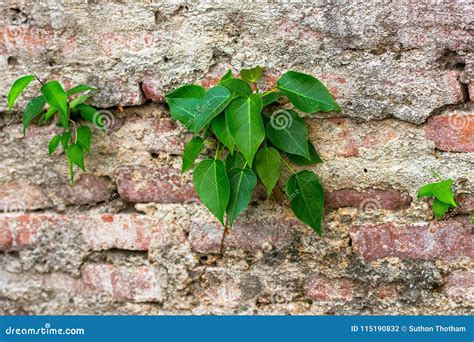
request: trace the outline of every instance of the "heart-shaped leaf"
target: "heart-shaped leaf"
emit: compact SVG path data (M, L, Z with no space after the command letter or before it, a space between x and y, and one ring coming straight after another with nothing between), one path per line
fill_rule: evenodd
M227 124L226 119L224 114L220 115L219 115L211 121L211 124L212 130L215 135L219 140L221 142L229 149L230 153L233 153L234 149L234 145L235 145L231 135Z
M195 168L193 178L196 191L202 202L219 221L224 225L224 217L229 200L230 194L230 188L228 176L227 176L225 163L221 160L206 159L200 162Z
M311 227L320 235L322 234L322 220L324 212L324 192L317 175L309 171L305 170L291 176L287 183L286 188L287 195L290 201L292 209L298 219Z
M186 127L191 130L194 128L195 114L196 107L200 104L206 90L200 86L191 84L181 87L166 95L165 97L170 109L170 113L173 118L179 121Z
M278 100L282 95L283 94L275 90L273 90L268 92L267 92L260 95L264 107Z
M226 162L226 167L228 171L233 169L236 168L242 169L246 168L247 163L244 156L241 153L234 151L234 153L230 153L227 155Z
M251 199L253 190L257 183L257 179L254 173L249 169L238 169L234 168L228 172L229 181L230 185L230 197L229 202L227 208L227 213L229 221L231 227L239 213L246 209Z
M309 160L310 158L309 152L307 128L306 124L295 111L286 109L275 112L272 116L266 127L267 135L271 142L278 148L285 152L302 156Z
M220 84L223 81L230 79L233 79L234 77L231 69L228 69L227 71L222 77L219 82Z
M204 148L204 141L200 137L196 136L191 139L185 146L182 158L182 168L181 172L183 173L193 168L196 159L201 152Z
M291 154L288 153L288 159L292 162L297 165L303 166L312 165L314 164L323 163L323 160L321 159L312 143L308 140L308 144L309 150L310 159L309 160L306 158L299 155Z
M277 81L277 87L282 93L286 95L292 104L298 109L307 113L336 111L340 111L340 108L335 101L325 86L317 79L313 76L298 72L292 71L288 71Z
M251 168L252 167L253 159L257 150L265 137L265 131L261 115L261 111L263 107L261 99L256 93L248 97L238 97L234 99L226 109L226 118L229 130L235 143L246 159Z
M222 86L216 86L209 89L204 96L201 102L196 106L195 111L196 114L194 124L194 133L199 131L211 122L211 120L224 110L229 103L231 99L231 95L228 89Z
M18 97L24 90L36 77L33 75L28 75L21 77L16 80L15 81L10 89L8 96L8 105L10 111L13 107L15 102Z
M453 179L449 179L440 182L432 183L426 185L421 188L418 192L418 198L425 197L435 197L441 201L450 205L453 207L458 207L454 199L454 194L452 190Z
M280 153L275 149L271 147L262 147L257 153L255 157L255 169L260 179L264 185L267 193L267 197L269 197L280 176L281 170L281 160Z
M219 84L227 88L231 93L233 97L240 96L250 96L253 92L249 84L244 81L243 80L234 78L235 79L228 79L220 82Z
M437 198L436 197L433 201L432 208L435 215L435 218L438 219L442 217L449 209L450 208L450 204L442 202Z
M242 79L250 83L255 83L261 78L262 74L262 68L258 66L255 67L250 69L243 69L240 71L240 75Z

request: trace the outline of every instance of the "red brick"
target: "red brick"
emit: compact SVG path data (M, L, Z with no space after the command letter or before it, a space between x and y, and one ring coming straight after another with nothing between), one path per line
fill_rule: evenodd
M470 101L474 101L474 82L470 82L468 86L468 90L470 99Z
M32 185L25 183L14 183L0 184L0 211L9 212L32 210L48 208L51 204L48 198L38 186Z
M280 249L290 243L290 233L292 226L296 224L294 220L280 219L275 219L263 219L256 221L246 221L238 220L225 238L225 248L241 249L253 251L261 250L266 245L273 246ZM202 253L219 253L223 231L223 227L219 224L200 221L192 221L189 236L192 248L195 252Z
M58 221L54 220L54 216L46 214L9 214L9 215L0 215L0 251L16 251L34 246L37 243L40 230L52 224L58 224Z
M56 196L60 197L68 205L81 205L92 204L105 201L110 197L112 191L111 190L113 186L112 182L106 177L100 177L90 174L83 174L73 187L68 184L64 184L54 191Z
M426 133L428 138L434 141L436 148L444 151L463 152L474 152L474 114L470 113L454 113L449 115L439 115L429 118L426 127Z
M412 259L425 260L440 259L449 260L464 257L474 257L474 252L473 245L474 239L471 233L471 225L468 219L458 220L443 221L396 227L394 224L388 223L376 225L359 226L355 226L351 228L350 232L355 252L367 260L373 260L388 257L397 257L405 259Z
M465 194L459 194L456 196L456 200L458 204L458 211L463 214L474 214L474 197L473 195Z
M7 26L0 29L0 51L7 53L20 52L23 54L27 54L35 56L39 56L45 48L54 43L57 32L50 28L42 28L25 25L16 26L11 24L11 26Z
M142 90L146 99L150 100L157 103L165 103L165 93L163 92L162 83L158 76L146 76L142 82Z
M155 167L155 168L144 166L127 166L116 169L117 186L119 195L126 201L143 203L147 202L170 203L180 203L191 199L195 199L196 195L191 181L185 181L181 175L179 170L169 167Z
M305 296L316 301L349 301L353 299L356 294L356 287L351 279L347 278L339 278L331 279L321 275L317 275L310 278L305 288Z
M461 300L467 305L474 305L474 272L470 271L455 271L448 275L444 284L443 291L450 297L456 300Z
M173 243L180 243L185 241L184 233L173 232L170 223L145 215L131 214L117 214L113 215L105 214L96 218L84 217L84 224L82 230L83 236L85 240L89 245L91 249L97 251L115 248L129 250L147 251L151 245L157 246L161 246Z
M117 266L106 264L97 264L93 265L85 265L82 269L83 281L86 291L88 290L108 295L117 301L150 302L161 302L163 299L163 292L161 284L165 281L162 274L156 269L149 266L133 267Z
M332 208L354 207L363 210L383 209L394 210L404 207L409 206L412 200L408 193L401 193L393 189L382 190L380 189L368 189L360 191L353 189L340 189L327 193L326 198L326 203L327 207Z

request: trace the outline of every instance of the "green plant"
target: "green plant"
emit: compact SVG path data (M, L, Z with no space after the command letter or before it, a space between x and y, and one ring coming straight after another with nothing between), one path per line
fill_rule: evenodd
M232 227L237 216L248 206L258 178L263 184L269 197L280 177L282 163L293 173L286 182L286 191L293 211L298 219L313 228L318 234L322 235L322 222L324 207L324 192L317 175L309 170L295 171L290 163L302 166L323 162L309 140L306 122L293 109L279 109L271 114L264 108L277 103L284 95L299 110L306 113L341 111L339 107L324 85L314 77L300 72L288 71L278 80L276 88L263 93L257 89L257 83L262 75L262 69L258 67L240 71L241 79L235 77L230 70L221 78L218 85L207 90L199 85L189 84L178 88L166 95L166 101L169 105L171 116L180 122L195 135L184 147L182 173L195 168L193 178L196 192L204 204L225 228L224 235L228 226ZM194 167L195 160L210 141L216 141L214 157L202 160Z
M29 101L22 114L23 128L23 134L26 134L26 130L34 119L43 114L39 121L43 123L50 121L57 116L57 121L56 125L62 129L61 133L54 136L50 141L48 145L48 151L52 155L59 145L61 145L67 157L71 184L74 184L74 174L73 165L76 165L85 172L84 159L84 152L90 153L91 131L90 127L86 125L77 126L80 118L92 123L101 129L105 129L101 115L97 110L85 103L91 96L87 94L78 96L77 95L89 91L93 91L97 89L87 85L78 85L71 88L66 91L58 81L54 80L44 83L40 79L33 75L27 75L17 79L13 84L8 95L8 106L11 111L18 97L32 81L36 80L41 84L40 93L42 94ZM44 106L49 105L45 113Z
M457 205L454 198L454 194L452 189L453 181L452 179L447 179L443 180L441 176L433 170L432 171L433 175L438 179L438 182L431 183L427 184L420 188L417 194L418 198L427 197L433 197L432 209L436 218L437 219L441 218L451 207L456 209Z

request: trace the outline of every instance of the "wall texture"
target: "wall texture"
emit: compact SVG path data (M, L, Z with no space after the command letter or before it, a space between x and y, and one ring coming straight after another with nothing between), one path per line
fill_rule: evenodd
M228 1L132 3L93 1L1 1L0 32L0 155L0 312L10 314L471 314L474 301L473 235L470 217L474 210L474 81L474 4L471 0L435 1L402 1L232 2ZM189 135L171 120L162 93L190 81L211 86L228 67L234 70L257 65L267 68L261 88L270 88L281 73L291 68L313 74L325 82L344 110L340 113L307 118L311 138L326 163L314 167L327 191L327 206L323 239L296 221L282 192L277 190L268 202L258 194L226 240L224 258L217 256L222 230L195 197L189 175L180 175L180 153ZM75 188L67 186L67 167L63 155L48 156L46 145L56 130L55 125L33 127L21 137L21 101L13 114L6 111L6 92L16 76L34 72L44 79L58 78L68 86L80 82L102 87L94 101L108 122L108 133L94 132L91 156L85 161L89 173L81 175ZM433 221L429 203L415 199L418 187L432 180L430 167L455 180L460 207L442 221Z

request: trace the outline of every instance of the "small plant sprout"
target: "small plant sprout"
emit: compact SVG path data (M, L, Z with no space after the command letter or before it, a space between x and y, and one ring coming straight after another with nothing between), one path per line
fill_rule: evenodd
M262 69L257 67L252 69L245 69L240 72L241 78L236 78L229 69L221 79L218 85L208 89L192 84L185 85L166 95L171 115L193 133L193 137L184 147L182 172L194 169L193 178L196 192L203 203L224 227L224 237L228 228L233 225L238 215L248 206L254 189L258 181L262 182L269 198L280 177L283 164L292 173L286 183L286 192L293 211L298 219L309 226L321 236L324 205L324 192L317 175L308 170L298 171L290 165L305 166L323 162L308 137L308 130L305 122L295 110L288 108L278 108L279 100L285 96L297 110L306 113L340 111L340 108L324 85L313 76L294 71L288 71L279 79L274 89L264 92L259 91L256 85L262 75ZM211 141L215 142L214 156L205 158L195 165L195 161L204 149L205 145Z
M60 144L66 155L68 163L70 178L70 183L74 186L74 164L85 172L84 157L84 152L90 153L91 131L90 127L86 125L80 125L80 118L91 123L104 131L104 124L102 118L94 108L85 103L91 96L83 93L96 90L96 88L86 85L80 84L65 91L60 82L54 80L43 83L39 78L34 75L27 75L17 79L13 84L8 95L8 106L11 111L19 95L35 80L41 84L40 95L31 99L22 112L23 130L24 135L34 119L41 123L46 123L56 118L56 126L61 128L62 132L52 137L48 145L48 151L52 155Z
M431 183L427 184L420 188L417 194L418 198L427 197L433 198L432 209L436 219L440 218L451 208L457 208L457 203L455 202L454 195L452 188L453 183L454 183L452 179L443 179L436 171L432 170L431 171L434 177L438 179L438 182Z

